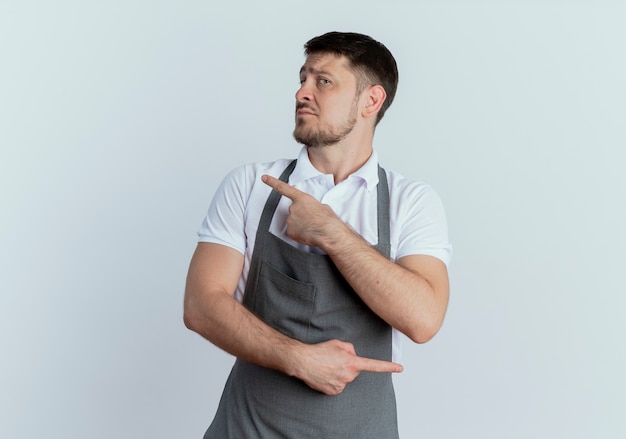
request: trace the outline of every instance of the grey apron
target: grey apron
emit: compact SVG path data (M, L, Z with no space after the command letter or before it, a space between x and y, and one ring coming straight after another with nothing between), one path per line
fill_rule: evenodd
M225 386L215 418L205 435L204 439L270 439L274 438L315 439L392 439L398 437L395 398L391 374L363 372L337 396L328 396L312 389L299 379L237 359ZM343 277L327 255L311 254L295 248L269 232L269 226L281 196L273 190L265 205L258 227L243 304L269 325L290 337L312 344L334 339L350 342L354 345L357 355L390 361L392 348L392 328L366 306ZM385 171L379 167L378 202L378 250L388 258L390 253L389 234L389 195ZM295 159L279 178L286 183L296 164Z

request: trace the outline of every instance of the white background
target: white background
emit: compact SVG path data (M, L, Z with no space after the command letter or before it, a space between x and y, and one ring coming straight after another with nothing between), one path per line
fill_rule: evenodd
M447 319L439 335L425 346L407 345L404 358L405 372L395 378L402 438L626 438L626 387L624 258L626 110L626 5L617 1L383 1L248 2L175 1L41 2L3 0L0 9L0 438L200 438L211 420L233 359L182 326L182 291L196 232L219 180L235 165L296 155L299 148L292 139L294 97L305 40L330 30L359 31L383 41L396 56L400 71L399 95L377 131L375 144L384 166L435 186L445 203L455 252L451 266L452 294Z

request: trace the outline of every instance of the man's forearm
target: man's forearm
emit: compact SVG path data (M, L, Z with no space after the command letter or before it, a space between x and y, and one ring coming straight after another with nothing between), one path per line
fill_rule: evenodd
M300 348L301 342L290 338L269 326L253 314L226 292L215 291L204 295L202 298L189 294L185 302L185 323L188 328L196 332L217 346L229 353L246 361L265 367L277 370L293 376L295 367L292 360L295 356L294 352Z
M407 335L414 341L419 343L427 341L436 333L441 326L447 305L448 294L447 287L447 272L445 282L441 281L436 285L431 285L416 267L407 268L387 259L348 226L341 221L323 241L322 247L329 255L341 273L368 306L389 324ZM446 269L442 262L432 260L427 264L439 264ZM407 257L407 267L412 262ZM429 267L423 267L427 272Z

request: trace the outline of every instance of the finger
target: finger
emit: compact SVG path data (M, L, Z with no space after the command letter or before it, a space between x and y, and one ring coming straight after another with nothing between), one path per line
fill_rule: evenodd
M269 175L262 175L262 181L268 185L281 194L293 200L299 195L303 192L299 190L276 178Z
M397 363L386 361L362 357L358 357L359 360L357 366L361 371L374 372L389 372L398 373L403 371L403 366Z

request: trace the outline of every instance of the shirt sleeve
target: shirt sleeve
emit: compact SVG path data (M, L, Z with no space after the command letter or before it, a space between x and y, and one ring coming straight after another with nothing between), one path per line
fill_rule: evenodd
M245 218L246 204L250 191L246 167L239 167L230 172L220 184L211 202L206 215L197 233L199 242L209 242L228 246L244 254L246 249L245 228Z
M402 201L399 205L399 217L404 218L399 232L396 259L409 255L420 254L430 255L438 258L448 266L452 255L452 246L449 241L447 221L443 204L437 192L429 185L421 183L414 183L406 187L402 196Z

